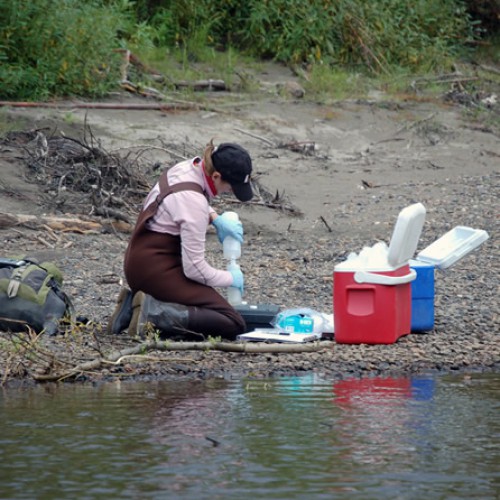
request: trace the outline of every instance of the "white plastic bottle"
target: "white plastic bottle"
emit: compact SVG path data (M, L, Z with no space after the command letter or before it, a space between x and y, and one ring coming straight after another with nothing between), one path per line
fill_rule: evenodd
M223 254L225 259L228 260L227 268L228 272L232 269L241 269L237 262L237 261L241 256L241 246L240 242L231 236L227 236L223 242ZM241 291L236 287L228 287L227 296L228 294L228 302L232 305L236 305L241 304L242 300ZM225 216L235 221L239 221L238 213L234 212L226 212Z
M241 256L241 245L238 240L231 236L227 236L223 242L223 250L224 258L228 260L238 260ZM235 212L225 212L225 217L231 220L238 222L239 220L238 214Z
M236 287L230 286L227 290L227 296L228 302L232 305L238 305L242 303L242 295L240 289ZM231 269L240 269L240 267L235 260L231 260L226 267L229 272Z

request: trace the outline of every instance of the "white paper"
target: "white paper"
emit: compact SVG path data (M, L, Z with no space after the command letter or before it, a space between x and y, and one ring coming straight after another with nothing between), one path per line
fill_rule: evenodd
M237 340L244 341L252 341L263 342L268 341L282 343L302 343L314 341L321 339L321 333L293 333L283 332L278 329L274 329L261 329L239 335Z

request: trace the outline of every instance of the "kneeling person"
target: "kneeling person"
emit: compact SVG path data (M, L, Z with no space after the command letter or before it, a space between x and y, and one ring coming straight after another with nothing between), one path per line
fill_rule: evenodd
M221 242L229 235L243 242L243 229L240 222L216 213L208 202L219 193L232 192L242 202L252 199L250 179L252 168L251 158L246 150L237 144L224 143L215 148L212 141L207 145L203 156L184 161L163 172L158 182L147 196L128 245L125 256L124 271L130 290L122 290L117 307L108 324L108 333L119 333L127 328L130 335L141 334L145 324L149 323L166 335L187 332L199 333L233 339L245 330L245 322L241 316L213 287L236 287L243 291L244 284L243 275L239 269L229 271L216 269L208 264L205 258L206 231L209 224L213 224Z

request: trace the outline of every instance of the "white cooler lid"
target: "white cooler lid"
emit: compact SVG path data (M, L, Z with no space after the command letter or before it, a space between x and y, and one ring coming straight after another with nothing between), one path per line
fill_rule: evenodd
M484 242L489 236L486 231L463 226L457 226L420 252L416 260L432 264L441 269L446 269Z
M401 211L396 222L390 242L388 253L388 262L392 267L397 268L407 263L414 256L425 221L426 209L422 203L416 203L405 208Z

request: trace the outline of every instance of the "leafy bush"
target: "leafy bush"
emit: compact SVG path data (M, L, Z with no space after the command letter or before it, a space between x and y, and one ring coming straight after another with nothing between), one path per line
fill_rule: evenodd
M388 72L392 65L428 69L444 63L460 49L472 36L472 25L463 0L423 0L412 2L400 0L311 0L307 2L300 0L193 0L166 1L154 3L162 6L150 19L164 35L162 42L169 45L189 45L195 39L200 42L200 33L204 35L204 42L219 47L230 45L259 57L270 58L288 63L311 62L322 62L352 65L365 65L375 73ZM143 10L147 2L141 1Z
M0 61L0 92L3 99L11 97L33 99L45 98L55 95L100 95L116 83L118 65L113 63L113 49L117 48L117 32L126 20L125 15L120 10L112 5L107 6L97 1L66 0L58 2L47 0L13 0L0 2Z
M413 71L430 71L443 68L461 51L474 36L475 25L470 15L494 18L499 0L369 0L58 0L0 0L0 98L41 99L56 95L101 95L118 81L118 63L114 49L124 45L139 52L145 48L164 47L179 52L186 63L207 59L207 46L212 51L233 48L260 58L269 58L289 64L319 63L327 67L339 65L361 69L367 68L371 73L389 75L397 68Z

